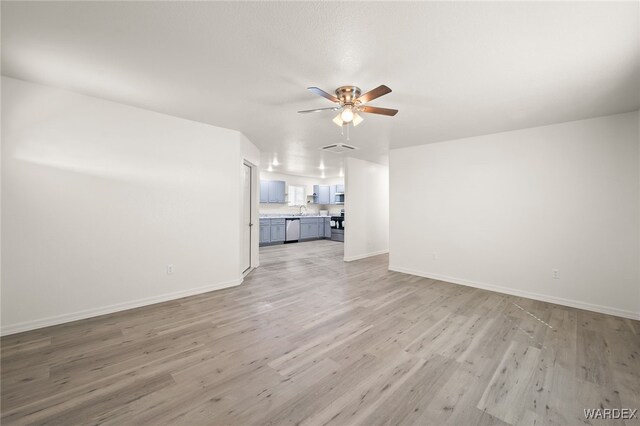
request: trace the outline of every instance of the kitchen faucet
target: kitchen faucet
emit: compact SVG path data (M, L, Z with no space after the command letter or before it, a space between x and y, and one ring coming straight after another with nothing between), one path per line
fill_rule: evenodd
M306 213L307 209L305 205L300 205L299 214L301 216L303 215L302 211L303 207L306 215Z

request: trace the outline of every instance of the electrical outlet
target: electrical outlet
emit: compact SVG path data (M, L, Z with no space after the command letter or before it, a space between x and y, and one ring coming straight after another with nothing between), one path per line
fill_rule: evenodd
M552 269L552 278L555 279L560 279L559 270L557 269Z
M174 270L174 268L173 264L168 264L167 267L167 274L173 274Z

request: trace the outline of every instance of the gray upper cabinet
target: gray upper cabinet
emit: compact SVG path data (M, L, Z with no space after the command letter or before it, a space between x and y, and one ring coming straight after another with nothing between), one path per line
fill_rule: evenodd
M286 181L268 181L260 180L260 203L286 203Z
M286 185L284 181L269 181L269 198L268 196L269 203L285 203L285 185Z
M327 185L314 185L313 187L314 195L313 199L314 204L330 204L330 187Z
M335 204L335 198L337 185L331 185L330 188L330 204L333 205Z
M268 197L269 195L269 181L264 180L260 180L260 203L268 203L269 201Z
M335 194L333 200L332 199L333 204L344 204L345 194L344 196L344 191L345 189L344 184L337 184L339 185L335 185Z
M327 185L320 185L319 188L319 198L318 196L319 201L318 204L330 204L330 187Z
M344 204L344 184L338 185L314 185L314 204L327 204L331 205L340 204Z

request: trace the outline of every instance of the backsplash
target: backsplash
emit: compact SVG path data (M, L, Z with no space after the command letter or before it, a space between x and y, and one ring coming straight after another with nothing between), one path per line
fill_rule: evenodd
M263 215L267 214L283 214L300 213L300 207L293 206L289 206L285 204L260 203L259 208L259 213ZM345 207L342 205L327 205L307 204L307 208L306 213L314 213L319 214L319 210L329 210L329 215L334 214L340 214L341 209Z

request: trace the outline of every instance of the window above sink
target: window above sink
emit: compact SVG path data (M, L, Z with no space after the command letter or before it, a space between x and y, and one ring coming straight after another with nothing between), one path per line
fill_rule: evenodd
M306 190L304 186L289 185L288 190L288 206L306 206Z

